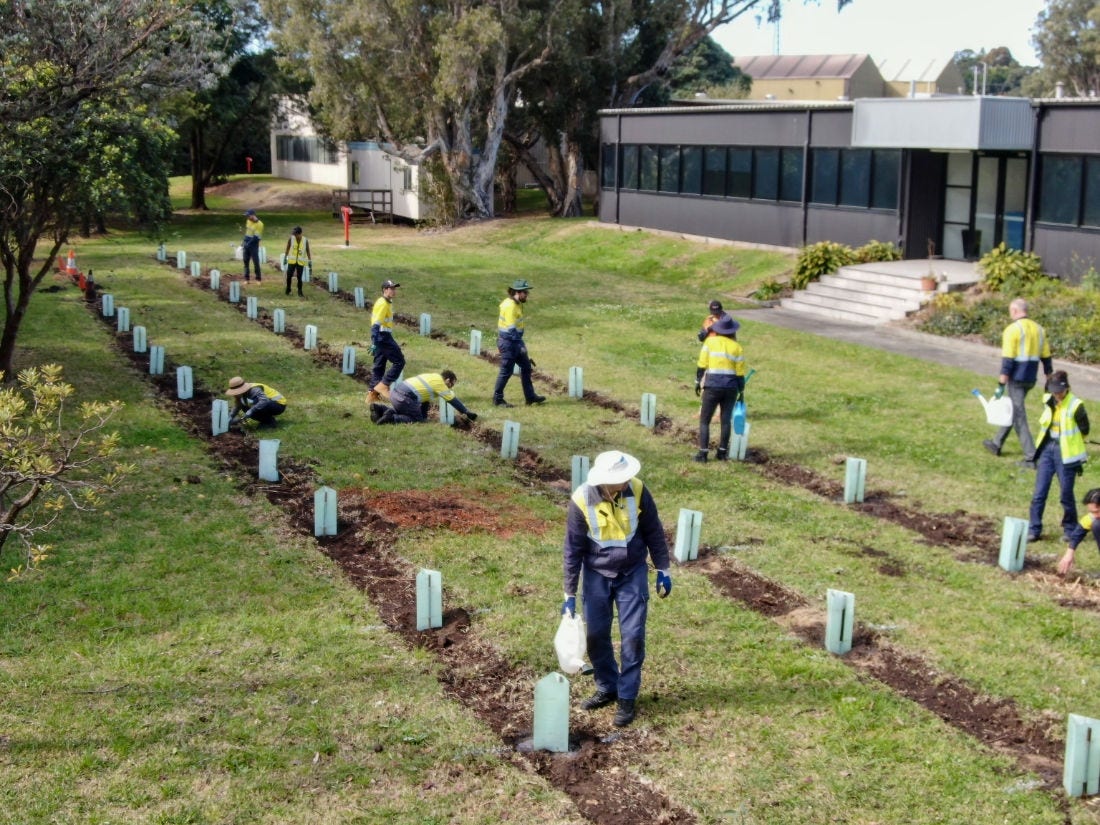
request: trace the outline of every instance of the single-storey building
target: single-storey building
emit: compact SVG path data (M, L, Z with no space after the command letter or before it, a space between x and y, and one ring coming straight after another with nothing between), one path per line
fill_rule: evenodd
M748 101L600 111L601 152L599 214L600 221L790 248L827 240L858 246L871 240L897 242L907 258L921 258L933 251L951 259L975 260L998 244L1039 253L1047 270L1073 279L1100 261L1100 101L1089 99L1030 99L960 95L820 102Z
M278 100L271 132L272 176L326 185L334 188L334 201L380 217L396 217L415 221L428 216L428 204L421 199L420 165L416 162L405 159L385 144L374 141L337 142L319 135L303 103L286 96Z

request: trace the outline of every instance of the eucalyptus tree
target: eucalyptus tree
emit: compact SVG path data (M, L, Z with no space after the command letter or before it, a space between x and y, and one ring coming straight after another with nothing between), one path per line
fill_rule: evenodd
M183 88L209 85L219 69L214 33L190 0L8 0L0 26L0 222L0 258L4 280L4 314L0 342L0 374L13 381L12 362L19 331L34 291L50 271L54 258L76 228L90 218L116 213L151 224L170 215L167 187L168 162L174 135L154 114L153 105Z
M366 4L358 0L264 0L276 42L290 61L306 68L313 85L309 96L319 124L331 138L349 140L376 137L388 143L398 155L414 161L435 163L448 185L443 200L450 205L451 217L494 215L493 178L506 116L515 98L517 82L525 74L544 63L548 55L548 33L554 21L553 5L543 0L382 0Z
M1100 4L1094 0L1048 0L1046 8L1039 14L1033 32L1033 42L1041 63L1040 71L1025 81L1025 90L1033 96L1052 96L1058 82L1066 83L1070 93L1080 97L1100 94Z
M664 91L675 74L676 65L708 39L716 29L753 10L772 23L781 17L783 0L574 0L568 11L566 34L556 42L551 64L525 78L521 94L525 106L515 119L514 146L543 185L553 214L563 216L581 214L581 175L598 150L598 109L657 105L668 98ZM550 157L549 169L540 170L526 152L535 133L546 143ZM837 0L838 12L852 0Z

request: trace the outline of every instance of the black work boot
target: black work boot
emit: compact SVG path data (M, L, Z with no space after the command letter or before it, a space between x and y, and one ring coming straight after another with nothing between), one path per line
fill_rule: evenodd
M634 719L636 715L635 700L618 699L617 710L613 720L613 725L617 727L624 727L630 724Z
M510 408L514 406L508 402L502 397L494 397L493 402L494 406Z
M536 394L526 399L526 405L536 405L541 404L546 401L546 397Z
M700 463L706 463L708 459L708 450L700 449L694 457L693 460Z
M715 461L728 461L728 449L724 448L718 448L716 452Z
M607 706L616 701L616 693L597 689L596 693L582 702L581 708L585 710L592 710Z

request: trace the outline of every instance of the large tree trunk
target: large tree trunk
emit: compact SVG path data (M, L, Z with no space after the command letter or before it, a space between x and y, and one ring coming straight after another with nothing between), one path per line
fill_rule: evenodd
M198 210L207 210L208 208L205 202L205 195L206 177L204 167L205 145L203 129L201 123L194 119L191 124L189 143L190 151L191 183L191 208Z

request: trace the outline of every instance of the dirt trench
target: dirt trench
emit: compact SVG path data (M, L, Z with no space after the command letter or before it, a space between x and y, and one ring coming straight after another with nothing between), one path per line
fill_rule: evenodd
M469 616L462 608L447 611L442 629L416 633L412 584L415 571L395 567L386 551L394 540L399 508L360 490L341 490L338 536L316 539L321 549L341 566L356 585L367 590L386 623L409 644L432 650L444 667L440 678L446 690L490 726L512 753L573 799L587 820L598 823L654 822L694 822L695 816L646 783L634 779L624 790L624 769L650 746L644 727L609 733L596 716L581 712L571 721L571 752L567 755L523 752L518 747L531 732L530 698L537 675L508 665L472 631ZM936 671L919 657L902 651L860 625L845 663L924 707L1040 777L1046 789L1060 793L1062 745L1054 731L1055 723L1025 721L1012 701L983 696L960 679ZM724 593L785 626L806 643L820 648L824 639L824 615L798 593L766 579L706 546L700 550L699 568ZM255 482L255 442L244 435L231 433L218 437L215 453L241 480L242 486L279 504L297 530L313 533L312 495L316 486L311 469L281 461L284 478L277 484ZM930 544L974 549L974 538L988 537L988 527L960 512L947 519L882 505L885 500L873 494L860 507L889 520L910 519ZM178 402L168 364L165 375L147 377L155 384L163 404L169 405L192 434L209 442L209 404L214 394L196 388L194 401ZM779 470L776 477L831 498L840 497L841 487L803 468L771 462L757 450L747 464ZM568 489L568 474L546 465L534 451L525 451L516 463L516 475L530 483ZM454 524L486 517L466 511L471 503L449 499L445 508ZM624 415L639 416L615 400L586 392L584 399ZM141 370L147 370L147 357L127 347L128 336L115 335L117 346ZM472 435L485 442L499 447L500 434L475 424ZM342 355L321 348L314 357L340 370ZM663 432L683 438L686 434L667 420ZM288 328L285 335L300 346L303 336ZM539 379L563 389L560 383L541 375ZM270 328L269 317L255 319ZM892 570L888 558L880 569ZM355 375L365 382L367 371Z

